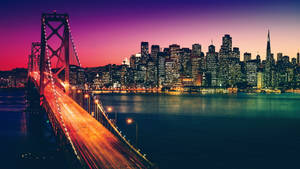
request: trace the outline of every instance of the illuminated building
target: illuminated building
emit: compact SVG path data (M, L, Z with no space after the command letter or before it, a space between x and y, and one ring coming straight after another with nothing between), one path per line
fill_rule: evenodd
M147 64L146 77L146 86L149 87L156 87L157 85L157 70L156 63L151 59L150 59Z
M232 58L235 58L240 60L240 52L238 47L234 47L231 55Z
M246 78L247 84L252 87L253 87L257 86L257 60L249 60L245 62L246 68Z
M283 56L283 54L281 53L277 53L277 62L281 60L282 60Z
M151 48L151 55L150 55L152 60L156 62L157 58L157 55L159 51L160 53L160 49L159 45L152 45Z
M272 52L271 54L270 36L270 32L268 30L267 50L266 51L266 60L264 72L264 83L265 87L270 88L270 87L274 87L275 78L274 67L275 62L273 56Z
M84 85L86 81L85 70L82 68L78 66L72 65L70 65L70 73L69 78L70 76L70 82L68 82L72 85L78 86L82 86Z
M244 62L250 61L251 59L251 53L245 52L244 55Z
M163 87L163 86L165 82L165 61L167 57L168 59L168 56L166 52L159 52L158 55L158 85L159 87Z
M147 69L146 65L144 65L140 64L139 66L138 64L138 67L134 74L134 81L137 87L144 87L146 83L146 73Z
M237 85L241 80L242 75L241 74L241 65L239 59L235 58L227 58L226 61L227 59L228 70L228 74L227 76L228 78L226 82L227 82L227 85L224 85L226 86L228 85L230 87L237 87Z
M136 59L135 55L132 55L130 58L130 67L134 69L136 69Z
M170 52L170 58L175 61L178 61L179 59L179 54L180 46L176 44L173 44L169 46Z
M141 42L141 57L144 58L148 57L149 53L149 43L147 42Z
M191 77L192 75L192 71L191 54L191 50L188 48L183 48L181 49L180 58L180 74L185 77Z
M208 51L206 55L206 72L208 76L207 77L207 85L209 86L213 86L213 87L217 86L217 82L218 78L217 79L218 69L218 53L215 52L215 47L214 45L210 45L208 48Z
M222 39L222 43L219 54L219 63L218 82L218 86L225 87L227 87L229 84L229 64L231 64L231 63L235 65L235 63L231 61L235 61L233 60L229 60L230 57L231 59L232 51L232 38L229 36L231 35L225 34ZM231 66L232 68L233 70L235 66ZM235 75L230 75L233 76Z
M200 56L201 54L201 45L199 44L193 44L192 47L192 56Z
M176 65L176 64L173 60L169 59L168 58L165 62L165 82L166 86L171 86L175 84L173 83L176 83L179 77L179 75L175 69Z
M297 64L300 65L300 53L298 51L297 56Z
M226 34L225 34L222 39L222 44L220 50L220 58L226 58L231 57L232 47L232 37L230 35Z
M258 73L257 71L257 88L259 89L263 88L263 74L260 70Z

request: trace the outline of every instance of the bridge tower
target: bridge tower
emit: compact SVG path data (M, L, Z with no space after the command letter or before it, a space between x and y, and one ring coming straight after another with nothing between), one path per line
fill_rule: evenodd
M43 95L45 87L49 84L50 81L49 78L45 78L48 76L46 73L51 71L51 67L47 65L53 64L53 59L56 59L56 61L61 63L61 67L57 69L53 75L53 80L57 80L60 73L64 71L64 88L66 93L69 94L69 76L70 68L69 70L70 62L69 64L70 50L70 33L68 20L69 18L68 14L58 14L56 12L52 13L43 13L41 20L41 50L39 68L40 66L40 94ZM52 43L48 42L52 40Z
M39 67L40 51L40 42L32 42L31 49L31 54L29 55L28 64L28 72L39 71Z

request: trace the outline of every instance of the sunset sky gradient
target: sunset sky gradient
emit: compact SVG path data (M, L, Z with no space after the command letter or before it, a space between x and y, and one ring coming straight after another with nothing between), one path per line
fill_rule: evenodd
M225 1L217 0L186 0L182 1L170 0L132 0L96 1L98 0L64 1L56 0L48 1L28 0L24 1L10 0L1 1L0 21L0 55L1 59L0 70L6 70L18 67L26 67L27 57L30 53L30 46L32 41L40 41L40 24L41 13L55 10L59 13L68 13L70 17L70 22L74 40L78 49L80 59L84 67L100 66L110 63L120 64L124 58L140 51L140 42L145 41L165 47L176 42L182 47L190 47L194 43L200 43L205 53L212 40L217 50L219 50L222 36L229 33L233 38L233 46L240 47L241 55L245 52L251 52L253 58L258 52L264 59L266 51L267 32L270 28L271 36L271 47L272 53L282 52L291 57L295 57L300 48L300 1L258 0L251 1L229 0Z

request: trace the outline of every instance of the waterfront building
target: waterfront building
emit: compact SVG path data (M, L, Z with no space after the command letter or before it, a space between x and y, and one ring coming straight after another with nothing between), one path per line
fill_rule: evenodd
M70 71L69 76L70 80L69 81L70 85L79 86L83 86L85 84L86 80L85 72L84 69L78 66L72 65L70 65Z
M246 66L246 77L247 85L253 87L257 86L257 60L248 60L248 62L247 60L245 64Z
M152 58L150 59L149 60L147 64L146 75L146 86L149 87L157 87L157 70L156 63Z
M215 47L214 45L210 45L208 48L208 51L206 55L206 65L207 81L207 85L209 86L216 87L217 85L218 63L218 53L215 52Z
M227 35L224 35L222 39L222 43L219 54L219 63L218 82L218 86L225 87L227 87L229 84L229 64L233 64L234 65L230 67L235 67L235 63L228 59L231 58L232 52L232 39L230 35L226 34ZM235 75L230 75L233 76Z
M159 52L158 55L158 85L159 87L163 87L164 83L165 83L165 61L167 57L168 59L168 56L166 52Z
M176 83L178 78L179 78L179 75L175 69L176 65L175 61L174 61L171 59L166 59L165 64L165 82L166 86L169 86L170 87Z
M180 62L180 74L184 77L191 77L192 75L192 71L191 54L191 50L188 48L183 48L181 49Z
M262 89L264 87L263 84L263 80L264 82L263 77L263 72L262 71L258 71L257 74L257 87L258 89Z
M264 81L265 87L270 88L275 86L276 78L275 80L276 75L274 69L274 65L275 63L273 55L271 52L270 36L270 32L268 29L268 37L267 44L266 55L266 59L264 71Z
M227 58L226 61L227 59L228 72L228 76L227 83L228 87L237 87L238 83L241 82L241 76L242 78L241 69L242 69L241 66L239 59L235 58Z

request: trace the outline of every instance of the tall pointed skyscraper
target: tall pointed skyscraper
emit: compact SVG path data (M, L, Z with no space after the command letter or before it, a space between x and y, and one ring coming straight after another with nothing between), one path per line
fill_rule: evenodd
M274 69L274 60L273 56L271 52L270 37L270 32L268 29L268 38L267 42L266 57L266 61L264 73L264 86L268 88L269 87L273 87L275 83L275 76L274 72L275 73L273 69Z
M269 61L271 60L271 52L270 39L270 32L268 29L268 38L267 43L266 56L266 60Z

